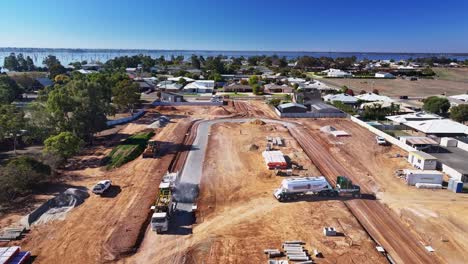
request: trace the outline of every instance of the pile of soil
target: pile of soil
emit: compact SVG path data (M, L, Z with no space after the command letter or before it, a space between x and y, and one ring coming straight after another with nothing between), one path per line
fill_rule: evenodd
M223 107L221 106L220 106L218 107L217 107L209 113L212 115L221 116L229 115L232 113Z
M265 123L265 122L259 119L254 119L256 120L252 120L250 123L250 124L257 125L264 125Z
M249 146L249 150L251 151L255 151L259 149L259 146L255 144L253 144Z

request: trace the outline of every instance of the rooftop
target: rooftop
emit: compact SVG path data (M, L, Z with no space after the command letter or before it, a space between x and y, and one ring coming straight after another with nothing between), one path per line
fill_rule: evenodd
M468 174L468 152L456 147L439 147L440 151L436 153L432 153L430 154L437 158L440 162L454 169L460 173L464 174Z
M389 97L380 95L373 93L367 93L363 94L355 96L357 98L364 101L368 101L370 102L377 101L390 102L394 102L394 100Z
M419 121L428 120L441 119L443 118L437 115L423 112L417 112L415 113L406 114L402 115L388 116L386 118L392 121L399 123L403 123L409 121Z
M438 119L434 120L414 121L410 121L403 123L407 126L424 133L447 134L464 134L468 132L468 127L460 123L447 119Z

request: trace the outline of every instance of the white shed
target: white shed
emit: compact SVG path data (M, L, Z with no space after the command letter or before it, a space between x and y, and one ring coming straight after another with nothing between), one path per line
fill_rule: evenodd
M437 158L427 153L420 151L411 151L413 152L409 152L408 159L409 162L415 167L422 170L435 170L437 165Z

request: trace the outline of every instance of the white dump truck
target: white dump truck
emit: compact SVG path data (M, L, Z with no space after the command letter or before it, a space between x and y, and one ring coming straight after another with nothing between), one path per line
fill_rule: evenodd
M343 176L337 176L337 185L334 189L329 183L324 176L319 176L317 177L299 177L284 179L279 188L275 190L273 194L276 199L281 202L295 200L304 195L314 195L330 197L334 197L346 193L350 194L354 197L360 197L360 187L352 184L351 180Z
M172 197L172 192L175 182L177 178L177 173L167 173L163 178L159 186L159 190L158 195L156 199L155 205L150 208L155 211L154 212L151 218L151 227L153 231L160 233L168 231L169 227L169 221L171 216L174 211L175 207Z

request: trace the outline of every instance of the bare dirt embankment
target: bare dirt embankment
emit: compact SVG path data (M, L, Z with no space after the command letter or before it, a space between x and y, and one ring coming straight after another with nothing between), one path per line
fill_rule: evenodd
M284 240L305 240L308 250L319 249L325 257L316 263L385 263L385 259L376 252L372 241L340 200L320 200L314 199L292 203L279 203L272 195L273 189L277 188L283 178L266 169L261 153L266 147L266 136L280 136L285 138L286 146L280 148L288 157L304 166L305 170L294 172L298 175L319 175L318 171L285 128L279 125L252 123L242 124L219 124L212 127L211 136L209 140L198 203L199 211L196 224L192 233L181 235L170 234L158 235L148 230L143 243L137 254L122 261L127 263L260 263L267 260L262 250L266 248L278 248ZM334 226L340 231L344 233L343 237L324 237L322 231L323 226Z

